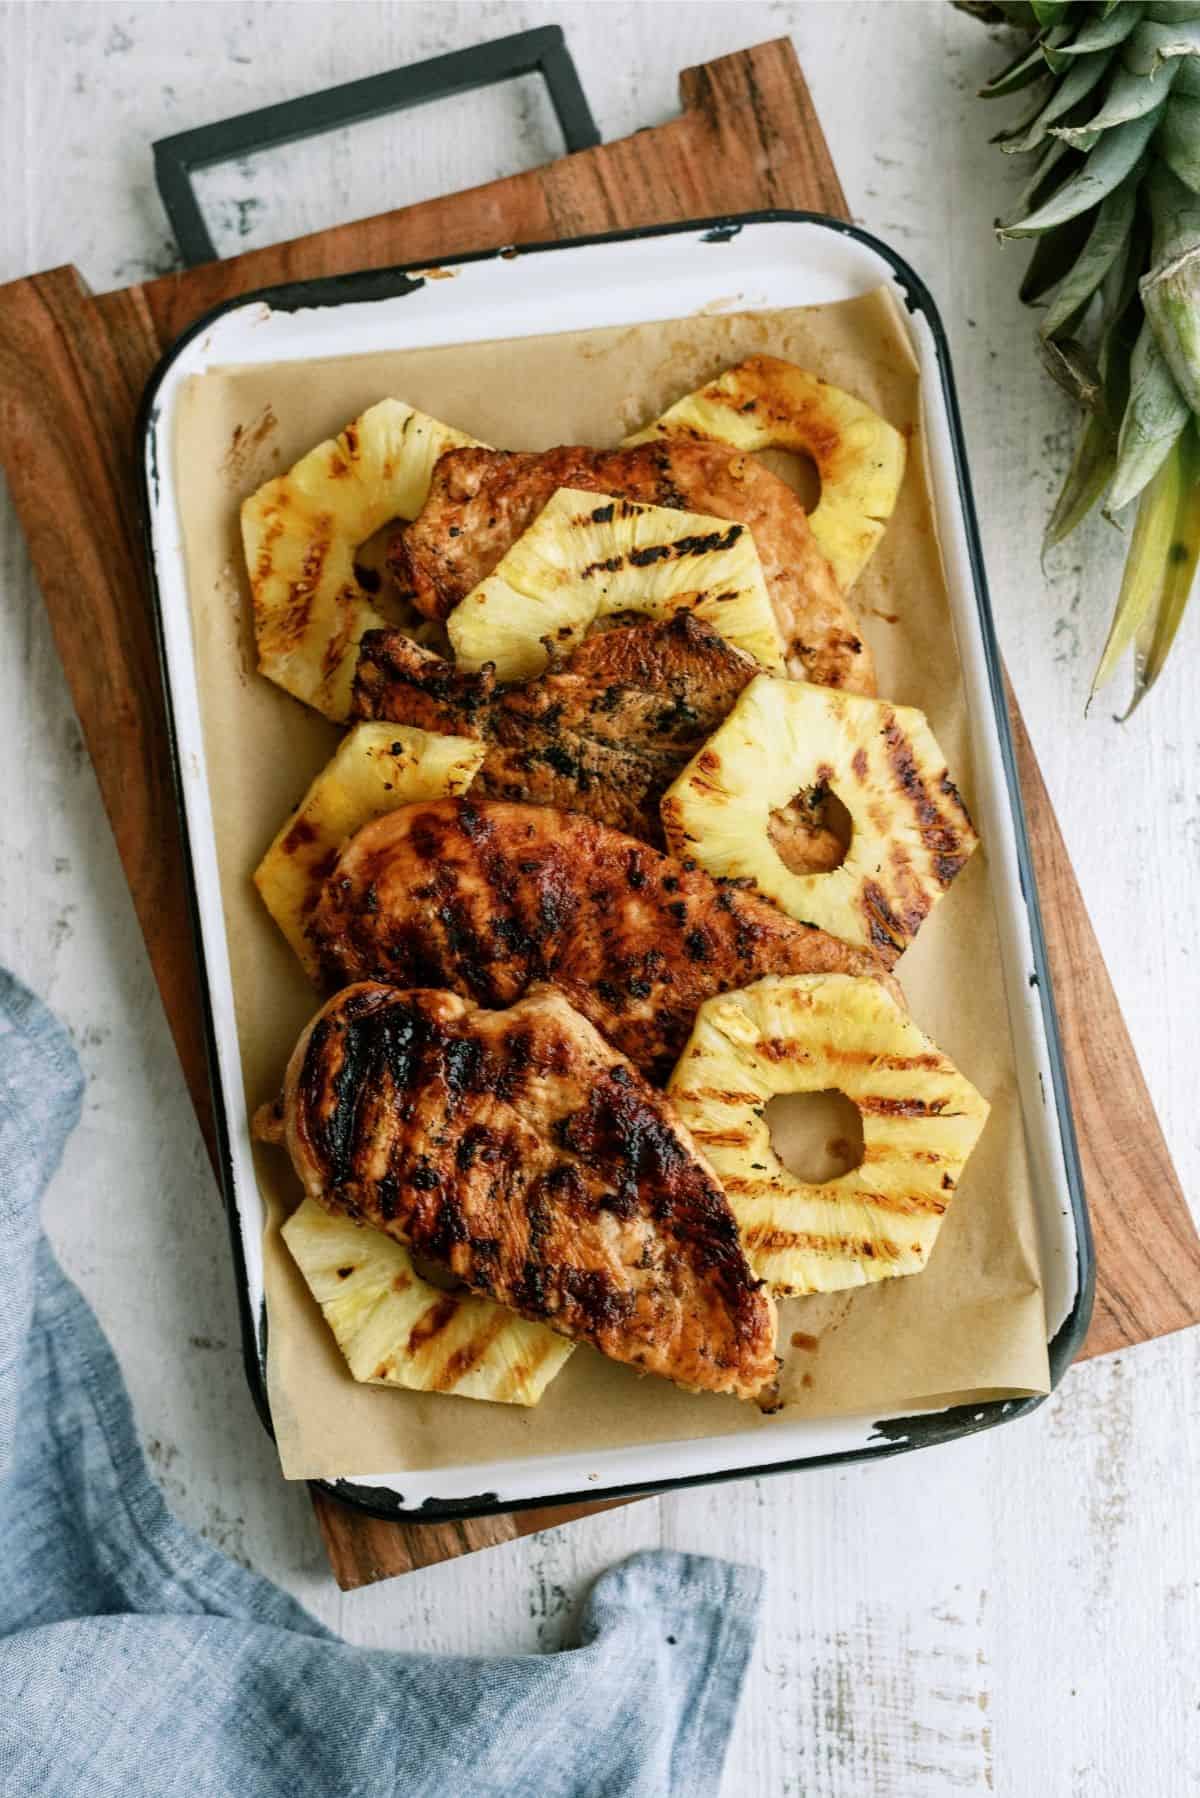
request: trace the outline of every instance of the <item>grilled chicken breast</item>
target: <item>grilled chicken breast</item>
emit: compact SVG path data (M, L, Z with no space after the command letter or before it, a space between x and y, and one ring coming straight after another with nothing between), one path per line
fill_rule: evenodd
M787 917L771 904L590 819L549 808L464 799L410 804L366 825L343 848L311 916L310 933L324 976L336 984L373 979L406 985L448 988L488 1005L509 1005L539 981L552 981L615 1047L651 1078L664 1079L674 1065L701 1002L715 994L745 986L767 974L839 972L885 976L875 955Z
M389 567L402 592L429 618L444 618L496 565L559 488L569 487L732 520L750 527L787 651L789 671L797 678L867 694L875 692L873 664L855 618L810 530L804 508L791 489L751 456L710 441L667 438L630 448L606 451L568 446L541 453L464 449L444 453L435 466L428 498L418 518L398 532L389 551Z
M733 1214L712 1172L666 1104L557 992L539 990L504 1012L482 1011L452 993L364 984L350 987L330 1000L301 1036L288 1066L282 1107L284 1140L308 1196L382 1229L484 1295L571 1338L588 1341L608 1356L697 1389L754 1397L776 1376L774 1307L746 1264Z
M647 841L662 844L659 799L704 741L724 720L741 691L759 671L758 664L688 612L675 613L668 621L611 630L582 643L561 667L526 683L497 684L489 674L464 673L397 631L373 631L363 638L354 689L354 716L484 740L488 748L471 790L482 797L549 805L583 813Z

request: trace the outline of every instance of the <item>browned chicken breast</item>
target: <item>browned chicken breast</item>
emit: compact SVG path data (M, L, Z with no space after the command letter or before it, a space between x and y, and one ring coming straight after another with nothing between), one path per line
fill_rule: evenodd
M743 987L770 973L843 972L887 978L877 957L784 915L774 905L588 818L547 808L463 798L406 805L367 824L346 844L326 882L308 927L325 976L337 984L366 979L451 989L488 1005L509 1005L537 982L550 981L624 1054L653 1079L665 1079L680 1053L700 1004L714 994Z
M699 1389L754 1398L776 1375L774 1306L746 1263L734 1218L717 1180L668 1106L557 992L534 992L505 1012L482 1011L453 994L368 984L349 987L327 1004L300 1038L287 1070L281 1127L296 1171L310 1197L392 1234L481 1293L569 1337L587 1340L607 1356Z
M755 661L683 610L665 621L606 631L579 646L563 666L526 683L498 685L488 673L466 674L397 631L373 631L363 637L355 683L353 716L487 740L488 752L471 790L484 797L556 806L583 813L652 843L663 842L658 800L703 742L726 717L738 695L759 670Z
M795 677L870 695L875 691L873 664L855 618L811 532L803 506L791 489L751 456L716 443L678 437L610 451L568 446L541 453L462 449L445 452L437 462L426 504L416 520L399 531L389 551L389 567L401 590L430 618L443 618L489 573L560 487L571 487L742 522L751 530L787 650L789 670Z

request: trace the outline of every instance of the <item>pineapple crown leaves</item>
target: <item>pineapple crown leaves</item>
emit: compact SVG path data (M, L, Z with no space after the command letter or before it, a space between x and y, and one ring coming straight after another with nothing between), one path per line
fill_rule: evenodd
M987 99L1029 93L1023 115L993 138L1007 155L1033 157L1033 170L1010 215L996 222L1000 239L1029 239L1034 250L1021 287L1021 299L1042 309L1037 345L1043 364L1085 414L1075 454L1046 530L1045 550L1060 542L1098 504L1110 518L1137 504L1122 586L1091 692L1106 684L1131 646L1135 662L1131 712L1157 680L1180 623L1200 554L1200 50L1200 4L1166 0L952 0L975 17L1016 27L1027 35L1014 56L979 92Z

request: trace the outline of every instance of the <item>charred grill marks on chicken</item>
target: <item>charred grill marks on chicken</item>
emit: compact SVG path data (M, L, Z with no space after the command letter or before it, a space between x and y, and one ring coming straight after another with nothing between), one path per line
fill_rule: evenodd
M344 847L312 916L311 933L326 979L335 986L362 979L447 988L487 1005L509 1005L540 980L556 985L613 1045L653 1079L665 1078L679 1055L700 1003L716 993L737 989L767 975L827 971L883 976L877 957L785 916L773 904L592 820L548 808L469 799L436 801L405 806L367 825Z
M774 1308L747 1266L732 1213L711 1171L661 1098L555 991L536 991L506 1012L481 1011L453 994L357 984L330 1000L302 1037L289 1065L283 1107L288 1148L305 1188L322 1203L385 1230L484 1294L614 1357L697 1388L754 1396L774 1377Z
M664 622L629 626L602 633L580 646L563 665L527 683L497 684L489 672L466 674L396 631L373 631L363 638L354 690L354 716L483 739L489 748L472 790L482 797L543 804L579 811L657 845L663 842L658 800L707 736L716 729L758 669L754 661L686 611Z

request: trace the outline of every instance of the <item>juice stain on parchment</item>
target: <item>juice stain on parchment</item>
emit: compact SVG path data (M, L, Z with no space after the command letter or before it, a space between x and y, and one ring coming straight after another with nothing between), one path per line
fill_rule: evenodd
M268 464L278 460L278 451L269 455L270 440L278 428L278 420L271 405L267 403L253 423L235 425L229 447L220 463L220 471L234 491L245 497L275 471Z

